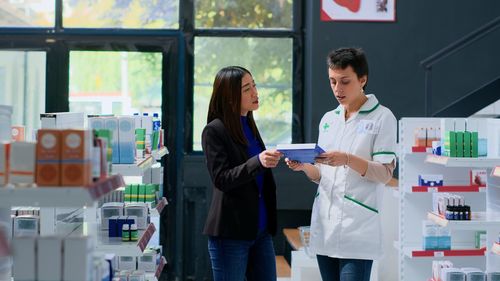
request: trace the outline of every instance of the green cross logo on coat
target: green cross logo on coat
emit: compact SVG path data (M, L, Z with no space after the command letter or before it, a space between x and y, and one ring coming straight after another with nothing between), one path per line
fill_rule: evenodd
M327 131L330 126L328 123L325 123L323 126L323 130L326 131Z

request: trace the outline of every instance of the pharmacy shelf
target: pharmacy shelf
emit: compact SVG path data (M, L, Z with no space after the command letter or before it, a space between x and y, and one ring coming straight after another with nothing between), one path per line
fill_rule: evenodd
M427 186L412 186L412 192L464 192L485 192L487 187L483 187L476 185L469 186L471 185L467 186L437 186L433 187Z
M155 160L159 160L164 156L168 154L169 154L168 148L164 146L158 150L156 150L152 151L151 155Z
M122 175L115 175L99 181L87 187L38 187L24 188L0 187L0 206L22 206L45 207L73 207L90 206L94 202L109 192L125 185Z
M473 212L472 215L471 220L447 220L442 216L433 212L428 212L427 218L437 224L444 227L449 227L450 229L473 230L479 230L488 229L494 227L500 227L500 214L487 214L483 212Z
M425 161L428 163L443 165L447 167L470 167L485 168L489 168L494 166L500 162L500 158L462 158L450 157L434 155L431 154L427 156Z
M493 176L500 177L500 166L495 166L495 167L492 172L492 174Z
M150 223L146 230L142 231L139 231L140 235L141 236L137 242L123 242L121 237L108 237L108 231L99 231L97 239L98 239L96 246L96 251L108 254L114 254L118 256L141 256L144 250L147 246L156 229L153 223Z
M145 171L150 168L154 162L152 156L147 156L146 158L142 159L137 162L133 164L112 164L112 173L115 174L120 174L123 176L143 176Z
M497 255L500 255L500 243L494 243L491 250L492 252L493 253Z
M413 248L405 248L404 251L406 257L411 258L425 258L432 257L430 258L449 257L475 257L473 256L481 257L485 256L486 248L476 249L463 249L441 250L421 250Z

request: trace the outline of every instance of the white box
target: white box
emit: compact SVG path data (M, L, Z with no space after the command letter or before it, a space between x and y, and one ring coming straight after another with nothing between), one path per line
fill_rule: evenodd
M159 166L160 167L153 167L152 170L152 176L151 183L158 184L163 184L163 171L164 173L163 167Z
M32 142L11 142L10 158L10 162L9 181L14 184L29 185L33 184L35 179L35 157L36 143Z
M89 129L93 130L97 130L104 129L105 127L105 118L101 117L88 117L88 125Z
M36 280L36 237L15 237L12 239L13 255L13 274L14 280L19 281L31 281Z
M63 280L68 281L91 281L93 274L92 260L91 251L93 250L93 246L89 237L77 236L73 237L67 237L64 241L64 250L63 257L64 255L63 266Z
M120 256L118 266L120 267L117 269L122 270L136 270L136 257L130 256Z
M45 237L38 237L37 264L37 281L47 281L62 280L62 240L60 237L52 236Z
M153 116L142 116L141 119L141 127L145 129L146 129L146 135L151 135L153 131Z
M84 112L59 112L57 113L48 113L40 114L41 128L46 129L84 129Z
M487 132L488 130L487 138L488 142L487 145L487 149L488 157L491 158L500 158L500 119L488 119L487 122Z
M120 162L119 140L118 119L119 118L113 117L109 117L105 118L105 129L107 129L111 131L112 139L112 163L115 164L119 164Z
M120 116L118 120L119 126L119 141L120 159L120 163L125 164L133 164L135 161L135 121L133 117L129 116Z

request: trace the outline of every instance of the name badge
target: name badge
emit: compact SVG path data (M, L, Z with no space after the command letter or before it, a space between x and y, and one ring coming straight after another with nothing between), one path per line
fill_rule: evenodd
M357 132L359 134L378 134L380 127L381 126L374 121L372 120L362 120L358 123Z

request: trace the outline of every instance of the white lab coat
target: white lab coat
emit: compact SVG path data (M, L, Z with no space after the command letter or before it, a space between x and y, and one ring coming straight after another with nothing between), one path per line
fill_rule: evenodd
M377 203L377 188L381 183L374 182L363 177L357 172L347 167L342 166L334 167L327 165L318 164L321 176L312 211L310 241L310 249L312 253L331 257L357 259L377 259L382 253L381 229ZM333 150L346 152L371 161L375 161L385 164L395 161L397 122L391 111L380 104L374 95L367 95L368 99L358 112L345 121L343 107L340 106L324 115L320 123L318 144L326 151Z

